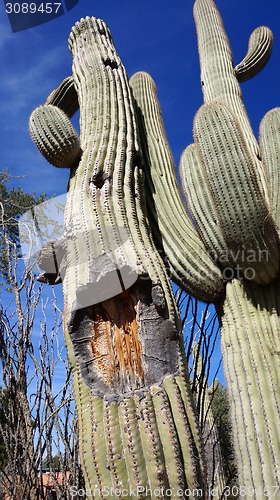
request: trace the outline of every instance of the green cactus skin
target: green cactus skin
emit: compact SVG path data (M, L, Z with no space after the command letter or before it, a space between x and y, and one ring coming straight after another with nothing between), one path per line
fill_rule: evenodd
M269 180L269 191L271 207L271 213L277 227L280 228L280 206L279 202L280 190L279 184L280 176L279 168L280 148L280 108L275 108L267 113L262 120L260 126L259 138L261 159L265 169L267 177Z
M194 123L194 135L201 166L201 176L207 184L204 189L204 194L208 190L208 200L207 204L216 209L215 218L211 223L216 225L222 236L224 245L217 251L217 245L210 249L212 256L216 251L217 258L224 266L237 267L242 272L250 269L251 275L246 277L260 283L269 283L276 277L279 270L278 236L258 179L256 164L248 150L238 121L228 108L220 104L209 103L204 105L197 113ZM196 184L193 184L189 175L187 165L181 168L181 172L185 172L183 179L183 185L186 193L196 190ZM205 238L205 225L201 224L200 229L201 238ZM209 220L208 229L212 231ZM242 248L242 252L237 251ZM192 213L195 219L194 211Z
M72 75L63 80L57 88L53 90L46 100L45 105L53 105L63 110L67 115L70 118L78 111L79 107L78 99Z
M75 25L69 38L69 46L73 56L73 78L79 101L82 157L78 167L71 173L65 213L66 241L66 268L63 283L65 307L65 334L73 368L80 429L80 456L88 489L143 487L162 488L162 499L167 488L172 490L171 498L175 498L177 488L205 488L204 459L195 414L187 385L179 320L170 284L162 261L154 245L146 211L143 160L138 133L133 98L123 66L114 48L109 30L102 21L87 17ZM112 270L108 255L114 255L119 271L129 264L128 258L133 259L136 282L111 299L104 296L104 283ZM98 303L84 307L83 298L90 296L96 298L98 289ZM147 494L139 491L137 498L150 498ZM129 253L122 250L121 243L126 243Z
M249 499L249 487L253 487L257 491L263 492L263 496L270 498L278 495L276 488L280 483L280 472L279 468L280 460L280 411L279 398L280 376L280 343L279 334L280 326L279 277L276 282L264 288L249 282L242 282L235 280L227 285L226 299L223 307L222 326L222 348L231 406L235 448L237 452L237 466L239 470L239 484L245 486Z
M186 212L177 181L173 157L167 140L157 95L155 83L147 73L138 72L129 80L138 109L138 119L144 160L146 179L146 186L148 190L147 203L154 236L159 246L163 247L174 280L184 289L206 302L220 296L224 286L220 271L208 256L202 243Z
M53 165L58 168L70 168L76 166L80 159L81 153L79 138L67 115L62 110L55 106L51 105L43 105L36 108L31 114L29 122L29 130L32 139L43 156Z
M273 35L270 29L264 26L262 26L255 29L252 33L249 40L248 49L247 53L243 60L235 67L235 73L237 78L239 82L243 82L255 76L262 70L269 60L272 52L273 42Z
M226 244L220 228L217 223L218 215L214 204L212 198L208 180L205 175L205 170L198 149L197 144L191 144L183 151L180 161L180 174L183 190L186 198L186 202L198 232L208 252L217 261L222 249L226 249Z
M224 244L232 253L234 246L240 250L244 244L253 249L269 249L267 261L254 263L255 280L235 279L227 283L225 298L215 305L221 322L221 338L225 373L230 396L232 423L240 489L245 498L264 496L272 499L280 483L279 458L280 443L279 344L279 280L278 259L279 247L278 190L279 150L279 110L273 110L264 117L260 129L260 148L253 135L244 107L238 81L238 74L233 68L231 51L220 16L212 0L196 0L194 9L199 45L199 50L205 103L196 115L194 128L195 144L188 147L182 156L180 169L190 210L199 232L210 254ZM243 268L253 265L248 259Z

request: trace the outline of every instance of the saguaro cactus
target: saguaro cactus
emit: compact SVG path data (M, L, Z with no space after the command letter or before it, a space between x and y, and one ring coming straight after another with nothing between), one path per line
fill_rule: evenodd
M76 140L65 113L73 108L69 103L74 96L71 78L65 80L47 99L46 103L31 114L30 125L32 138L48 159L63 157L63 162L51 162L57 166L67 166L66 152L69 148L69 165L82 154L79 164L72 166L66 204L63 283L65 310L64 330L73 371L77 408L79 417L80 455L87 487L100 496L120 497L125 496L140 498L159 497L184 497L187 489L193 497L199 489L206 498L206 473L198 427L189 388L178 314L162 257L155 246L146 209L144 165L134 99L123 67L113 45L110 33L104 22L88 17L75 25L68 41L73 55L73 79L80 107L80 143ZM223 286L220 270L207 255L203 244L189 221L181 200L177 194L181 223L189 232L193 242L188 259L182 253L179 264L174 257L171 264L179 280L183 278L184 269L190 283L196 293L206 300L213 294L218 298ZM197 261L197 270L188 261ZM175 171L170 171L170 178L175 179Z
M255 140L243 103L239 82L254 76L266 63L271 52L272 35L268 28L260 27L251 36L247 54L242 62L234 68L230 46L219 14L212 0L196 0L194 10L197 29L203 91L205 103L195 116L194 127L195 143L184 151L181 161L181 173L188 205L196 224L197 229L209 252L219 263L225 277L229 278L224 299L216 304L221 320L221 338L224 364L230 398L237 465L239 471L240 493L246 497L267 496L272 499L280 485L280 404L279 371L280 365L279 336L280 328L279 313L279 240L278 173L280 168L279 159L279 109L272 110L264 117L260 129L260 144Z
M278 212L279 110L272 111L263 120L259 146L253 134L243 103L239 83L255 75L266 63L271 53L272 35L264 26L253 32L245 59L234 69L230 47L220 17L213 0L196 0L194 8L201 64L201 77L205 102L195 117L194 132L195 143L186 149L181 158L181 176L192 221L184 207L177 184L174 164L165 133L154 82L148 74L138 73L128 80L105 23L94 18L82 19L72 30L68 43L73 56L73 76L67 78L48 97L45 104L34 111L30 119L31 135L40 150L57 167L71 167L65 214L65 238L59 245L64 250L62 276L65 306L64 331L73 371L76 402L79 418L80 454L87 487L100 496L118 498L125 496L147 498L176 498L196 497L198 490L207 499L207 476L202 447L185 364L179 319L167 272L187 291L203 301L215 303L221 320L222 347L231 403L235 445L243 496L272 493L279 482L279 352L279 245ZM69 117L80 106L80 142L73 131Z

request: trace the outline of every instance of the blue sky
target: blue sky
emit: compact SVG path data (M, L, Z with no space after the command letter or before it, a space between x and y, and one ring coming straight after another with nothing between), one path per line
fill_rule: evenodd
M126 68L129 77L138 70L145 70L151 74L157 85L168 137L177 166L182 151L192 140L192 124L195 113L203 102L200 84L200 75L195 28L192 11L193 1L185 0L134 0L104 0L97 2L93 0L80 0L76 7L57 19L37 27L16 33L12 32L3 2L0 3L0 63L1 67L0 90L0 126L1 134L0 161L1 169L8 168L10 175L18 177L12 180L12 184L30 192L43 193L59 195L65 193L69 172L56 169L43 159L29 137L28 120L33 109L44 102L47 96L71 71L71 55L67 45L68 36L74 23L87 15L98 17L106 21L112 33L117 50ZM247 110L256 134L262 117L270 109L280 105L280 87L279 83L280 63L280 0L216 0L232 45L235 63L239 63L246 53L249 36L254 28L262 24L270 27L274 34L274 47L271 59L266 68L252 80L243 84L242 89ZM78 116L73 122L78 128Z

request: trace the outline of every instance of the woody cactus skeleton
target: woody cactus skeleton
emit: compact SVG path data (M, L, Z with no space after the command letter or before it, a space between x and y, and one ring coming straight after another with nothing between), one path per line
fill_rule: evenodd
M199 432L188 385L179 320L165 265L175 281L183 288L201 300L215 303L221 319L221 332L225 369L231 398L235 445L241 485L262 488L274 487L279 481L279 340L279 270L278 205L279 110L271 111L262 121L260 147L254 137L243 105L239 82L254 76L268 60L272 44L271 32L261 27L251 35L247 56L234 70L230 48L220 17L212 0L196 0L194 9L197 28L205 103L196 115L194 129L195 143L182 154L181 175L187 201L195 226L191 222L184 207L177 184L172 156L166 139L154 83L147 73L136 73L129 83L106 24L93 18L82 19L73 29L68 44L73 55L73 76L66 79L30 117L31 136L44 156L57 167L71 167L66 207L62 273L65 307L65 335L73 371L80 432L80 456L87 485L90 489L108 487L120 492L122 488L138 487L139 498L150 497L141 488L160 489L162 499L169 488L174 498L178 489L204 489L205 499L207 480ZM80 106L80 140L74 132L69 117Z

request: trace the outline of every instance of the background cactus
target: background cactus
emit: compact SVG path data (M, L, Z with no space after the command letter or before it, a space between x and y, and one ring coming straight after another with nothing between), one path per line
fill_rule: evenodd
M278 303L279 243L278 205L279 139L278 110L270 111L263 120L260 129L260 148L254 136L244 106L238 82L256 74L251 65L253 58L257 67L261 68L271 53L272 36L269 30L262 27L250 38L248 53L241 64L234 68L232 55L220 16L212 0L196 0L194 10L197 29L203 93L205 102L195 118L194 129L195 144L186 149L181 158L181 174L187 201L201 237L207 246L210 255L214 255L230 276L224 272L225 277L231 278L226 285L225 299L216 303L221 322L221 337L224 366L230 398L237 467L239 472L239 483L245 497L261 495L272 498L280 484L280 418L279 369L280 365L279 336L279 307Z
M61 132L61 115L56 111L44 123L41 117L45 110L60 109L66 122L80 103L80 164L72 164L65 213L65 247L63 284L65 308L64 331L73 371L77 409L79 416L81 461L87 485L91 489L113 488L112 497L121 497L116 488L138 488L138 498L149 498L151 494L140 490L148 485L150 489L161 488L158 498L166 498L169 488L176 499L178 487L193 492L199 487L207 499L207 476L204 454L184 360L180 323L167 271L180 286L198 298L215 304L220 317L223 356L232 409L232 419L240 486L246 498L261 493L272 497L279 482L279 407L279 302L278 298L279 248L278 210L279 110L268 113L261 124L260 148L254 136L243 103L239 82L252 77L265 65L271 53L272 33L263 26L252 33L246 57L234 68L230 46L219 14L213 0L195 0L194 9L201 65L201 79L205 103L194 118L194 142L182 155L180 169L191 221L180 197L172 158L165 134L154 82L146 73L138 73L131 78L130 85L106 24L94 18L83 19L75 25L68 41L73 57L73 76L64 81L31 117L32 136L48 158L53 158L56 137L62 156L72 145Z

